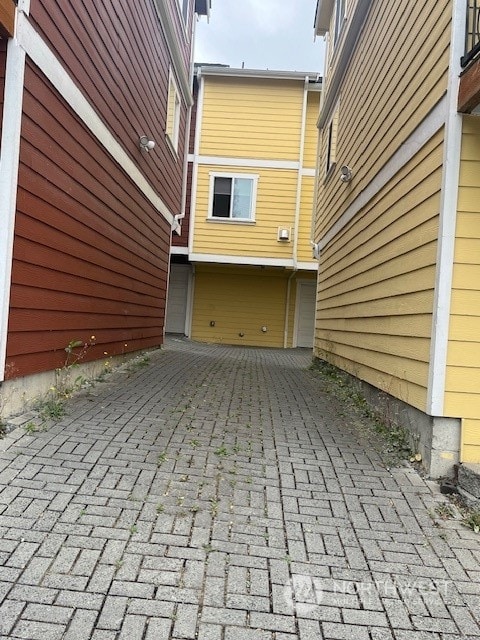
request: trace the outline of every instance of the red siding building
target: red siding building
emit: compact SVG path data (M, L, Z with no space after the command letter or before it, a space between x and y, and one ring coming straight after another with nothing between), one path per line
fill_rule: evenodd
M3 112L0 151L0 380L23 378L58 368L65 362L65 347L74 339L88 344L84 361L110 358L162 345L171 232L183 214L188 127L192 102L191 88L194 27L198 16L208 14L210 0L115 0L66 2L55 0L11 0L0 0L0 108Z

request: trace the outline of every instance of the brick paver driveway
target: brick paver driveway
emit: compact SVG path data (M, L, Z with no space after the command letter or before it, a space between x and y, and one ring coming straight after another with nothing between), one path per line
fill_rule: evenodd
M72 402L67 416L47 429L30 434L20 427L0 443L0 638L36 640L149 640L182 639L214 640L421 639L480 638L480 537L457 522L436 522L428 512L443 501L433 483L425 483L413 469L387 469L366 441L359 440L347 409L325 393L320 379L308 370L309 352L213 347L173 339L165 351L154 354L148 367L121 375Z

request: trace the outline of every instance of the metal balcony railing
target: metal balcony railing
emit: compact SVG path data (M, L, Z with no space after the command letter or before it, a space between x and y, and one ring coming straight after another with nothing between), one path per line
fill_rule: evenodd
M465 52L461 59L461 64L462 68L466 67L480 55L480 0L466 0L467 4L467 18L466 29Z

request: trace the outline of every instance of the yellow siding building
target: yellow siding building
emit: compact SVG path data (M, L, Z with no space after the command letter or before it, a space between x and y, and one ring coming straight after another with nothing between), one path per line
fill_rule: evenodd
M188 243L172 248L171 297L176 300L176 292L187 283L188 293L178 324L167 310L167 330L179 330L195 340L219 343L274 347L313 346L315 287L318 263L313 257L312 220L318 133L316 125L319 113L321 83L317 74L239 69L205 66L197 68L197 98L193 148L190 157L191 183ZM187 278L176 287L175 282L180 271Z
M315 31L327 40L324 98L319 121L318 179L314 238L320 254L314 353L363 381L371 398L390 412L392 402L399 419L412 430L415 443L432 475L444 475L458 462L480 462L480 121L472 113L480 102L480 87L471 80L470 67L479 79L479 61L463 59L468 1L412 0L385 3L380 0L318 0ZM470 24L480 15L480 2L470 11Z

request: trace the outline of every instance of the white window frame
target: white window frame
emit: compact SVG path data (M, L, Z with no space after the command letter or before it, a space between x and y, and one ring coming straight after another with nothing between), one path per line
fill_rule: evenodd
M169 76L166 118L165 131L166 138L171 148L176 155L178 152L178 148L180 128L181 108L181 97L175 77L171 67L170 69ZM171 95L172 89L174 93L173 101L174 99L174 110L172 116L172 131L169 130Z
M346 17L346 8L347 0L335 0L335 11L333 35L333 46L336 47L342 33Z
M220 223L235 224L237 223L242 224L255 223L256 205L257 196L258 174L236 173L210 172L210 183L209 192L208 213L207 220ZM213 213L214 191L215 178L229 178L235 180L236 178L252 180L252 190L250 212L250 217L246 218L238 218L214 216Z
M337 162L338 130L339 126L339 103L337 103L327 126L324 131L327 133L327 141L325 161L325 181L334 172Z
M191 0L177 0L177 6L179 13L182 18L183 22L183 23L186 27L189 15L190 4Z

